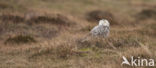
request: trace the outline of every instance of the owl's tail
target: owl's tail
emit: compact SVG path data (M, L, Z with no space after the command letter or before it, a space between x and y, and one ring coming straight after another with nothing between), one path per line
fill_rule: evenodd
M91 38L91 33L88 33L84 38L83 37L81 42L85 42L85 41L89 40L90 36Z

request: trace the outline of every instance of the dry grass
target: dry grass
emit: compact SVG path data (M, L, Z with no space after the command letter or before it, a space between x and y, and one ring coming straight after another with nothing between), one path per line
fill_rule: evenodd
M115 18L113 14L109 11L105 11L96 10L92 11L85 15L88 15L86 16L88 21L90 22L94 21L92 22L97 22L102 19L106 19L110 21L108 22L112 22L109 24L113 25L117 25L117 21L118 22Z
M10 37L3 43L8 44L9 43L13 45L14 44L18 44L27 43L36 42L36 41L33 37L29 36L19 35L14 37Z
M69 1L61 0L19 0L21 1L13 0L8 1L4 0L0 0L0 9L3 9L0 12L0 68L60 68L137 68L137 67L125 66L121 66L122 56L126 56L126 57L130 58L130 56L146 58L152 58L156 60L156 45L155 41L156 41L155 14L155 10L154 8L156 3L155 0L117 0L119 1L111 0L98 0L94 1L88 0L67 0ZM98 24L97 21L102 18L105 18L109 20L111 24L111 28L109 37L104 39L90 38L85 41L81 43L82 40L89 32L94 26ZM28 43L34 41L38 41L34 43ZM140 68L148 68L150 67L138 67ZM10 44L5 44L4 42L8 43ZM156 67L151 67L152 68Z
M138 18L142 20L145 19L149 18L150 19L151 18L156 19L156 10L154 9L146 9L142 10L139 14L138 12L138 15L136 15Z

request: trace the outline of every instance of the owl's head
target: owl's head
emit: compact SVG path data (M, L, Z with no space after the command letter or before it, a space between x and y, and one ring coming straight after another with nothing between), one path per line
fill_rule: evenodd
M108 26L110 26L110 23L107 21L109 20L103 19L99 21L99 25Z

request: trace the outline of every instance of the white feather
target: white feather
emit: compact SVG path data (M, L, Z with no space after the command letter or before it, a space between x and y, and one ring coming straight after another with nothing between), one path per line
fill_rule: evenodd
M95 26L91 31L90 34L91 32L92 36L99 37L104 37L104 38L108 36L110 27L109 28L110 25L108 21L108 20L103 19L99 21L99 25Z
M98 25L93 28L90 32L82 41L83 42L88 39L88 38L91 34L93 37L99 37L106 38L109 34L110 30L109 32L110 26L110 25L108 21L108 20L103 19L101 20L100 20Z

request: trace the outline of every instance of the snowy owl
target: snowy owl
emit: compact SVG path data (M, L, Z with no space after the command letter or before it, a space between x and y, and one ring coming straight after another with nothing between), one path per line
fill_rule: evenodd
M93 28L90 32L82 41L83 42L89 39L87 38L91 35L93 37L106 38L109 34L110 30L109 32L110 26L110 25L108 21L109 20L103 19L101 20L100 20L98 25Z
M104 38L108 36L109 34L110 25L108 21L109 20L103 19L101 20L100 20L98 25L93 28L90 33L91 33L92 36L96 37L100 37Z

